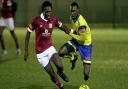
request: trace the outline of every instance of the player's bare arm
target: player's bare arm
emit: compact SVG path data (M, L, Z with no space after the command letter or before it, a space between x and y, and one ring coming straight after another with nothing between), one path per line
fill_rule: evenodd
M24 55L24 61L27 61L28 53L28 48L30 36L31 33L28 31L27 31L25 39L25 48L24 52L25 50Z
M68 29L66 25L62 24L63 25L59 28L67 34L69 34L71 30L72 29Z

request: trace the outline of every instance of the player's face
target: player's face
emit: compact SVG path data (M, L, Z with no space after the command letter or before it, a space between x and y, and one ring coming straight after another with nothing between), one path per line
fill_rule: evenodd
M46 20L50 20L52 13L52 8L50 6L46 6L48 7L45 7L43 12L44 16L44 17Z
M78 17L79 12L77 6L71 6L70 8L71 16L73 20L76 20Z

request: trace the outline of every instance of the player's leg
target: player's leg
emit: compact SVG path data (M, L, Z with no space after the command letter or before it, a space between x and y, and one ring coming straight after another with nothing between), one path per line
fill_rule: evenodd
M63 71L63 66L60 58L58 54L59 53L54 53L51 58L52 58L53 63L54 63L57 68L57 73L64 81L69 82L69 79L68 78Z
M70 60L72 64L71 69L74 69L75 68L75 64L78 58L78 55L76 53L76 48L69 40L68 43L64 44L60 49L59 52L59 56L62 57L67 57L71 59L72 60ZM71 39L71 41L72 41L72 40Z
M84 46L79 46L79 51L81 58L83 62L83 69L84 79L86 82L89 78L90 71L91 67L91 63L92 49L92 44L91 44L87 46L82 45ZM90 88L86 85L85 85L87 89L88 89Z
M68 48L67 50L67 45L69 44L65 43L67 44L62 45L60 48L58 53L60 57L68 57L69 53Z
M50 61L44 68L49 75L50 75L51 79L60 89L64 89L63 86L63 84L62 84L57 76L54 71L50 63Z
M4 28L5 30L6 24L4 22L3 18L0 18L0 40L1 46L2 52L1 50L2 55L8 54L7 53L4 42L3 34Z
M56 52L53 46L50 47L43 52L38 54L37 53L37 58L39 62L44 68L51 78L52 81L61 89L61 88L64 89L63 86L63 84L62 84L57 76L54 71L52 67L50 62L51 60L52 55Z
M89 78L89 76L91 65L90 63L84 63L83 61L83 69L84 75L84 79L86 82Z
M90 72L91 67L91 63L87 63L83 62L83 70L84 78L85 82L88 81ZM79 89L84 89L82 88L86 89L89 89L89 86L84 84L82 84Z
M10 31L10 33L15 43L16 48L16 52L17 56L19 56L21 52L20 51L18 40L18 39L14 30L15 26L14 28L14 22L13 18L8 18L10 19L6 19L6 22L7 26Z
M13 38L13 39L15 42L16 49L19 49L19 45L17 37L13 29L11 32L10 30L11 35Z
M16 48L16 52L17 56L20 56L20 52L21 54L20 50L18 40L16 35L13 29L12 31L10 31L12 37L15 43Z
M2 50L5 50L5 47L3 35L4 27L0 27L0 38L1 46Z

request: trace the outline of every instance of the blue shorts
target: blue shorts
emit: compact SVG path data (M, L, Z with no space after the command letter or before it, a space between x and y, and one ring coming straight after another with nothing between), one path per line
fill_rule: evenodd
M67 43L71 45L72 46L69 46L66 48L70 49L70 47L73 46L76 51L79 51L82 61L83 60L91 61L92 53L92 44L88 45L82 45L78 43L77 42L77 41L73 39L71 40Z

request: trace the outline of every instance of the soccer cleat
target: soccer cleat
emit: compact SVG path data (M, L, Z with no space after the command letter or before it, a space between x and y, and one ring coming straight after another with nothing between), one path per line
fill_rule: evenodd
M5 49L3 52L3 55L6 55L7 53L7 51Z
M70 62L72 63L71 69L73 70L75 67L76 62L78 58L78 55L72 55L74 56L73 59L72 58Z
M64 89L64 86L63 86L61 87L60 88L60 89Z
M88 85L82 84L79 89L90 89Z
M58 70L57 73L65 82L69 82L69 81L68 77L62 72L61 74ZM63 89L63 88L62 87L62 89Z
M59 89L64 89L64 85L62 83L61 86L60 85Z
M17 49L16 52L17 57L19 57L21 54L21 50L19 49Z

